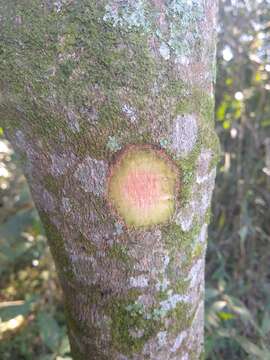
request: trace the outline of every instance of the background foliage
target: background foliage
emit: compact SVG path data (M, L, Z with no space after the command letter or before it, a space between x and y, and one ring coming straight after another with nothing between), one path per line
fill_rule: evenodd
M222 143L223 150L213 202L213 219L210 227L206 274L206 359L211 360L270 359L270 160L270 0L222 0L220 4L220 17L216 103L217 130ZM17 164L16 155L0 133L0 140L0 337L0 360L66 360L71 359L64 318L64 312L61 301L61 293L40 221L32 203L26 183Z

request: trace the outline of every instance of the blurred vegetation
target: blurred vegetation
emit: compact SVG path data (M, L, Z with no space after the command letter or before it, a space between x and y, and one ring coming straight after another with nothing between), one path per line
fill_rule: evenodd
M213 202L213 219L210 227L206 274L206 359L211 360L243 360L247 359L270 360L270 130L270 0L222 0L220 4L220 16L216 104L217 131L221 140L223 150ZM0 326L0 360L66 360L71 359L61 299L61 293L43 231L36 211L30 198L28 187L17 163L16 156L4 138L0 127Z
M209 240L206 273L206 344L207 358L212 360L229 359L249 359L270 360L270 354L270 176L270 5L270 1L228 0L220 2L220 19L217 74L216 107L217 130L222 143L223 153L220 165L213 202L213 219L209 231Z
M7 360L70 360L70 350L66 330L63 307L61 301L61 292L41 224L37 213L31 200L28 187L19 167L16 156L7 141L1 135L0 143L0 272L0 360Z

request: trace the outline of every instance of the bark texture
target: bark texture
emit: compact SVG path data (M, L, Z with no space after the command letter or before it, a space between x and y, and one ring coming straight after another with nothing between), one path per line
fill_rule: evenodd
M214 96L216 0L0 0L0 110L1 122L9 139L21 155L34 200L48 235L49 242L64 293L70 340L74 359L110 359L197 360L203 357L204 275L207 228L210 215L209 209L215 177L215 168L219 150L218 140L214 131ZM130 145L149 146L169 159L179 171L179 184L171 198L174 209L169 221L143 226L126 225L108 203L107 184L111 168Z

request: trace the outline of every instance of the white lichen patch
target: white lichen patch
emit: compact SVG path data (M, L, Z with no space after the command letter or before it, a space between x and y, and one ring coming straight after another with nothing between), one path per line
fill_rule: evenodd
M61 210L65 213L70 213L72 209L70 199L66 197L63 197L61 203Z
M182 343L187 336L187 333L188 332L184 331L180 333L176 338L174 342L174 344L172 348L171 347L171 352L175 353L180 347L182 344Z
M175 62L175 64L179 64L181 65L188 66L190 62L190 60L187 56L181 55L183 56L176 57Z
M174 51L177 57L191 57L196 50L196 45L202 36L202 32L199 25L204 16L204 8L203 1L197 0L172 0L168 6L167 11L167 15L175 19L170 29L170 37L168 42L171 47Z
M167 333L166 331L162 331L157 334L158 343L159 347L161 347L165 345L167 340Z
M166 43L162 42L159 48L159 52L162 57L166 60L169 60L170 58L170 49L168 45Z
M211 204L212 194L215 186L216 168L213 168L210 173L201 177L201 181L198 185L198 181L193 185L191 198L188 204L184 208L180 209L175 218L175 221L177 225L181 226L181 229L186 232L191 230L195 219L202 222L206 213ZM207 227L205 223L205 228L201 229L202 233L200 235L200 239L206 238Z
M162 148L166 149L167 148L169 143L168 140L169 139L163 138L161 139L160 139L159 143Z
M120 222L116 222L115 225L115 230L114 235L120 235L124 232L123 230L123 226Z
M205 6L203 1L195 0L171 0L164 5L161 1L153 1L154 10L151 19L146 15L149 10L149 2L141 0L129 0L125 1L113 0L105 6L105 13L103 17L104 21L111 23L114 27L118 26L127 29L137 28L149 35L153 39L152 44L159 44L156 50L165 60L169 60L174 54L175 62L188 64L188 59L192 59L196 54L198 58L198 44L204 41L205 35L203 29L202 23L205 18ZM169 24L167 19L171 19ZM149 45L152 47L157 45Z
M181 227L184 232L190 231L192 227L195 214L195 203L192 199L184 208L180 209L180 210L176 216L176 220L175 221L177 225L181 226Z
M204 274L204 261L203 259L199 259L192 267L188 275L188 279L190 282L190 288L194 288L196 284L200 283L200 281L197 281L201 279L202 274Z
M108 170L108 165L104 161L100 161L87 156L81 164L79 164L77 169L74 175L79 182L82 188L87 192L91 192L96 195L99 196L103 195L105 190L105 185L106 177Z
M73 133L78 133L80 131L80 127L79 123L78 118L74 111L70 110L67 110L67 124L70 129Z
M209 175L209 169L213 154L212 150L208 149L203 149L199 156L197 163L197 167L196 178L197 183L200 184L205 181L206 181Z
M171 147L172 149L178 157L184 157L188 155L193 149L196 143L198 135L198 127L196 115L192 114L184 114L186 115L178 116L175 120L173 126L173 130L171 136Z
M128 27L126 28L140 27L144 29L148 29L149 25L146 21L144 3L142 0L128 0L128 1L111 4L107 4L105 8L105 13L103 17L104 21L112 23L115 28L115 26Z
M185 354L181 357L182 358L178 360L189 360L189 355L187 353Z
M187 295L173 294L172 294L165 300L160 302L161 310L162 311L166 314L169 311L175 309L178 303L183 302L188 302L189 298Z
M107 148L111 151L115 152L121 149L121 145L118 142L116 138L117 137L111 136L109 136L108 141L106 145Z
M57 13L61 12L63 4L62 1L58 0L59 1L55 1L54 4L55 10Z
M124 104L122 108L122 110L125 115L129 120L131 123L135 123L137 120L137 113L135 109L127 104Z
M148 280L145 276L141 275L136 277L131 277L130 280L130 287L140 288L144 288L148 286Z
M169 285L170 285L170 281L166 278L165 277L162 281L158 281L155 287L157 291L162 291L162 292L166 291Z
M164 273L166 269L169 264L170 260L170 257L165 253L162 257L162 264L163 266L160 271L163 273Z
M198 236L198 241L201 243L205 243L207 238L207 229L208 225L205 223L204 223L201 228L200 232Z
M143 337L144 335L144 330L140 329L136 330L133 329L129 329L129 332L130 336L134 337L132 338L138 338L136 339Z
M52 175L57 177L58 176L64 175L67 170L76 163L77 159L75 155L72 153L65 153L61 154L54 154L50 155L51 161L50 171Z
M198 190L195 194L197 193L197 212L200 216L202 219L205 214L208 208L210 207L211 203L212 195L215 185L216 172L216 168L214 168L208 175L205 179L204 181L201 185Z

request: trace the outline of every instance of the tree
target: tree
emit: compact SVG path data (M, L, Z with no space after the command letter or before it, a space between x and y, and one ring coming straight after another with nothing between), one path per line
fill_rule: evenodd
M7 136L20 154L33 197L46 231L63 291L73 359L199 359L203 352L203 325L204 263L207 227L210 215L209 207L214 184L219 145L214 130L214 95L216 4L215 0L130 1L104 0L57 1L45 0L10 1L0 0L1 18L1 42L0 53L1 85L0 110L2 122Z

